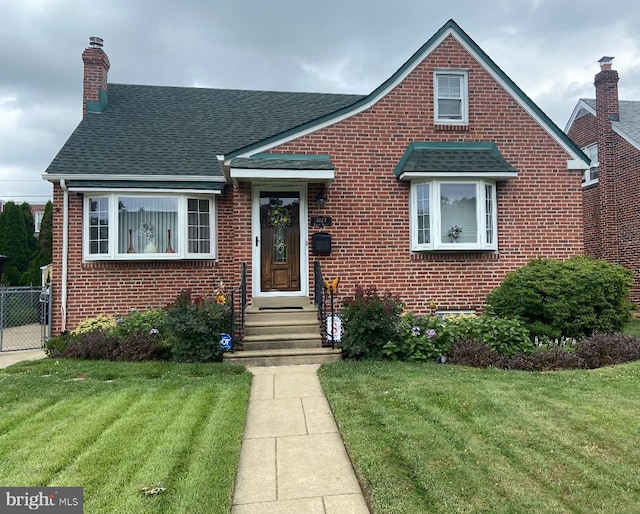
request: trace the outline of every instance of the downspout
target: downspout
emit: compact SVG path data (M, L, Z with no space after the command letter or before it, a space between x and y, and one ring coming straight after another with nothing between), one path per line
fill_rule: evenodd
M62 322L61 324L62 332L66 332L66 318L67 296L67 285L68 263L68 218L69 214L68 203L69 199L68 194L69 194L65 179L60 179L60 185L63 191L63 222L62 229L63 233L62 250L61 290L61 310Z

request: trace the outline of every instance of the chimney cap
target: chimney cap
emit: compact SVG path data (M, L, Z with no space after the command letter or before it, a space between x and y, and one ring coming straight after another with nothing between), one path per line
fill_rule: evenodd
M103 39L99 37L93 36L89 38L89 43L92 48L102 48L103 44Z
M602 58L597 61L600 65L601 69L611 69L612 63L612 62L614 58L613 56L603 56Z

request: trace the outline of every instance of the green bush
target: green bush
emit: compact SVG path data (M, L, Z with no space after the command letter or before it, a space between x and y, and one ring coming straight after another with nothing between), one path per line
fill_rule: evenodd
M213 362L222 360L222 351L220 347L220 333L230 333L230 306L225 304L217 303L215 298L197 297L193 299L190 291L183 291L178 296L175 302L167 307L167 327L173 339L171 348L173 359L184 362Z
M439 337L443 324L442 320L434 316L427 316L419 317L410 312L401 315L396 327L396 332L393 339L384 344L383 355L391 360L410 361L431 361L446 353L439 342L443 339Z
M159 335L162 339L168 335L167 320L167 311L162 308L155 308L141 311L133 310L125 315L116 317L113 333L116 337L123 339L133 334L141 335L145 334L152 335Z
M101 314L95 317L87 319L82 321L75 330L71 331L73 335L79 335L89 333L97 330L101 330L105 332L111 332L116 326L115 320L112 316Z
M444 353L448 353L456 342L471 340L482 343L499 354L505 356L509 356L521 353L527 353L533 351L533 344L528 330L522 322L517 319L509 319L485 315L480 316L470 315L446 317L439 334L440 345Z
M501 285L489 293L487 300L487 312L503 317L516 317L524 321L532 336L545 336L551 338L569 337L580 338L598 332L606 333L620 331L630 318L631 306L628 298L633 278L632 272L622 267L586 257L575 257L564 261L553 259L537 259L530 261L527 265L508 274Z
M343 303L341 313L343 324L342 348L344 357L354 359L379 359L383 357L383 349L386 343L395 339L398 321L404 306L401 300L388 292L380 295L375 287L367 287L357 286L354 297L347 298Z
M54 358L63 357L64 354L69 344L74 340L75 336L67 332L65 332L57 336L52 337L47 340L45 344L45 352L49 358Z

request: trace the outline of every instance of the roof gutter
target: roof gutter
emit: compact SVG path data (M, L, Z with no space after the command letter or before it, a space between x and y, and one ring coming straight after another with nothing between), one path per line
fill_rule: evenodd
M62 229L63 233L62 250L61 290L61 324L62 332L66 332L67 296L68 260L68 225L69 211L68 207L69 199L69 191L65 179L60 179L60 186L63 191L63 222Z

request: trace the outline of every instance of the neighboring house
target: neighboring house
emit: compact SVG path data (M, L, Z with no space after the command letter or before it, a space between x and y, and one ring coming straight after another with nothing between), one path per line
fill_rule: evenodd
M113 84L106 81L110 63L97 37L83 53L84 69L83 119L45 172L45 178L54 183L54 331L73 328L86 317L168 304L182 288L209 294L221 279L228 286L238 286L242 262L247 264L249 299L284 296L313 297L315 263L320 261L325 278L340 278L339 301L352 293L358 283L401 295L410 310L425 312L433 299L440 310L475 311L482 309L487 293L501 282L506 273L537 257L566 258L583 252L581 174L590 165L585 155L513 82L454 21L449 21L385 82L368 95L277 92Z
M636 303L640 302L640 208L638 201L640 194L640 101L618 101L618 72L612 69L612 57L604 57L599 62L602 70L595 76L595 99L580 99L573 111L565 130L568 135L591 159L591 166L584 174L582 183L584 211L585 254L625 266L636 273L630 297Z
M0 200L0 213L3 212L4 204L5 202L2 200Z
M34 220L34 230L36 237L38 236L43 218L46 205L44 204L30 204L30 205Z

